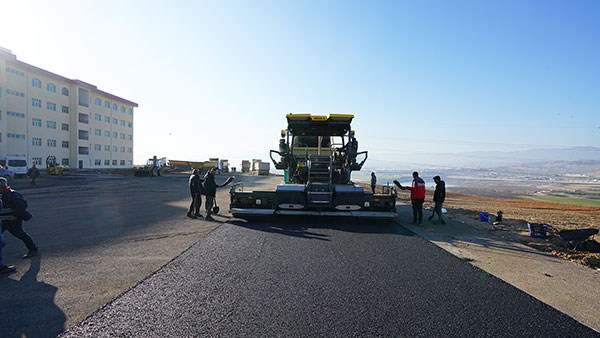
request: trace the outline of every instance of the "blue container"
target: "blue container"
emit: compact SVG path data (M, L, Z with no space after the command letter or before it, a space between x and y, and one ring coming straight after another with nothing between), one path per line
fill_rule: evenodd
M487 212L482 212L484 211L480 212L480 221L484 222L488 222L489 220L489 213Z
M528 227L530 236L536 238L547 238L547 224L533 223L528 223Z

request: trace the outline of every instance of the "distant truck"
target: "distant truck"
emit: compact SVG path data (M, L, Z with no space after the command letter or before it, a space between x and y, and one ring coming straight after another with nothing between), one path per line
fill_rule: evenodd
M264 162L261 160L255 160L257 159L253 160L253 164L252 173L256 175L269 175L270 169L270 163L268 162Z
M0 165L8 170L12 171L16 176L22 176L26 175L28 170L27 159L25 156L19 155L0 155Z
M242 161L241 172L244 173L249 173L251 168L251 164L250 161L246 160L244 160Z

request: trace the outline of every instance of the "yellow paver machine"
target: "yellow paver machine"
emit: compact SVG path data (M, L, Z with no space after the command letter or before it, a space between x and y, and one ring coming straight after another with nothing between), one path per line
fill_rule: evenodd
M361 170L368 156L367 151L358 151L358 143L351 128L354 115L338 114L323 115L300 114L286 114L288 128L282 131L278 150L270 150L270 156L276 169L284 170L284 182L276 187L275 191L244 191L242 184L235 183L230 190L230 210L234 217L249 218L260 216L275 215L343 216L385 219L397 217L395 205L396 193L394 187L384 187L382 194L375 194L352 182L350 173Z

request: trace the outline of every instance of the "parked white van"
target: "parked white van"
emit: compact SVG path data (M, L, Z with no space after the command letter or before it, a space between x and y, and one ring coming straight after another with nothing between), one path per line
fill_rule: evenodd
M28 168L27 163L27 159L25 156L13 155L0 155L0 165L12 171L17 175L26 175Z

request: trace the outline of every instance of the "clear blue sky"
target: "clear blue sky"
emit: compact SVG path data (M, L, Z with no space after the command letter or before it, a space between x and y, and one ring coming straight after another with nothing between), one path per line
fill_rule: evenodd
M58 1L1 1L0 46L11 49L19 59L51 71L97 85L101 89L139 103L135 118L135 163L139 163L155 154L175 159L203 160L215 156L231 159L238 167L240 159L267 158L269 149L275 149L288 112L351 113L356 115L354 126L362 150L371 150L372 166L385 158L409 163L413 152L457 152L481 150L519 150L535 146L600 146L600 1L389 1L208 1Z

